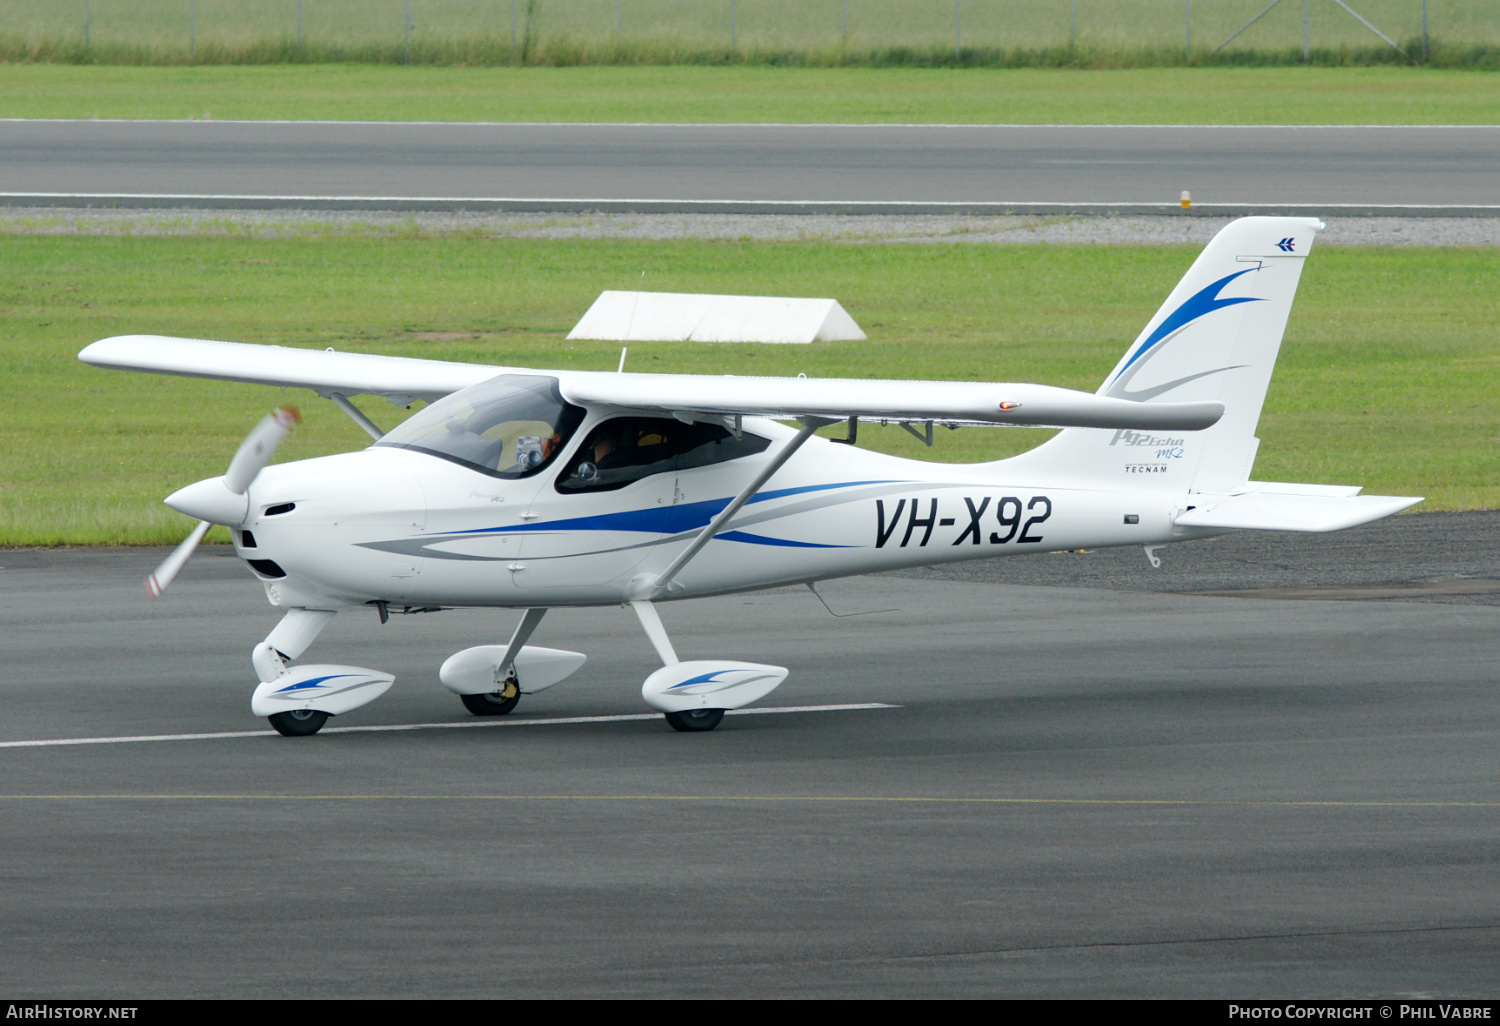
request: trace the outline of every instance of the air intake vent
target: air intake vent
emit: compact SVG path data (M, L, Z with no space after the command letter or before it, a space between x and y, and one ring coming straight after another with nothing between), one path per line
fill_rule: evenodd
M266 507L263 516L275 516L291 512L296 508L294 503L287 502Z
M274 579L284 578L287 574L275 561L260 559L247 560L247 562L254 572L263 577Z
M257 547L256 541L253 534L248 530L241 530L241 544L243 548L249 549Z

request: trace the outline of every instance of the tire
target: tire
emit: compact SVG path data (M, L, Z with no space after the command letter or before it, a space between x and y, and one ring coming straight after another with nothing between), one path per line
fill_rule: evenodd
M512 677L506 681L500 690L489 693L460 695L461 700L468 711L477 716L491 716L509 714L516 706L521 698L517 681Z
M317 733L325 724L329 717L329 713L313 710L294 710L270 715L268 719L273 728L283 736L292 737L310 736Z
M723 718L725 709L695 709L680 712L664 714L667 721L675 730L682 732L698 732L711 731L719 725Z

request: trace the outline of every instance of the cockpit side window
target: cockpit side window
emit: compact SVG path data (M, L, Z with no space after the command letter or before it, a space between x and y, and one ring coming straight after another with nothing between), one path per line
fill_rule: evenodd
M425 452L495 477L511 479L531 476L545 469L560 454L586 414L583 408L567 403L561 396L557 379L537 376L504 375L449 395L416 414L374 443Z
M555 487L560 493L614 490L655 474L706 466L762 452L770 445L769 439L743 432L738 439L722 425L700 423L686 424L674 418L619 417L596 424L558 476Z

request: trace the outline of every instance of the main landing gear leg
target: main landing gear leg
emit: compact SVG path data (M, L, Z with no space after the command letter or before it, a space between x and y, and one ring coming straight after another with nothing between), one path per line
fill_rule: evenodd
M292 608L265 639L252 651L252 662L260 682L271 681L288 674L287 663L301 655L336 615L336 611ZM270 723L282 736L309 736L318 732L328 720L328 713L308 708L275 713L267 717Z
M639 600L630 602L658 655L666 666L673 666L680 662L654 606L650 601ZM665 720L676 730L683 732L698 732L714 730L723 719L725 710L721 708L693 708L682 711L664 713Z
M655 578L644 574L631 582L636 599L630 602L664 665L644 683L642 693L648 704L663 712L670 726L682 732L710 731L720 724L726 708L737 708L764 695L786 678L785 668L721 661L695 661L685 665L677 658L650 598L664 597L681 588L674 580L677 574L723 530L737 514L818 429L837 421L822 417L800 416L801 431L781 448L740 491ZM712 701L713 709L701 705ZM682 672L690 675L679 680Z
M507 715L515 708L521 695L518 675L514 666L514 660L539 625L546 612L547 608L532 608L526 610L495 670L496 691L479 694L464 694L459 697L467 710L477 716Z

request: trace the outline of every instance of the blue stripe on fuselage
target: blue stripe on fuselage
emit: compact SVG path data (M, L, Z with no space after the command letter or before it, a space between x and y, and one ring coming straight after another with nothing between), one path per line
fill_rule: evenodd
M858 547L845 545L806 542L793 540L774 538L742 531L728 531L715 536L715 540L724 540L771 546L807 548L833 548Z
M732 497L670 506L659 506L613 513L520 525L474 529L441 533L447 536L568 530L635 532L669 534L705 527L731 503ZM819 491L893 482L881 480L803 486L764 492L752 497L747 505L788 496ZM762 544L777 544L776 540L766 539ZM750 540L757 536L748 536L737 540ZM786 542L781 544L800 545L805 543Z

